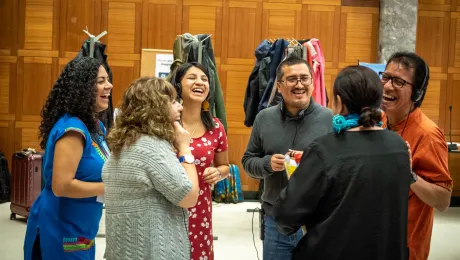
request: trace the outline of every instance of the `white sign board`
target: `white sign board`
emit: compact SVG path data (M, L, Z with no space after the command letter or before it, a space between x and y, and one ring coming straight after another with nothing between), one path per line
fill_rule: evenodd
M173 54L156 54L155 76L159 78L164 78L168 75L170 71L170 67L173 62Z

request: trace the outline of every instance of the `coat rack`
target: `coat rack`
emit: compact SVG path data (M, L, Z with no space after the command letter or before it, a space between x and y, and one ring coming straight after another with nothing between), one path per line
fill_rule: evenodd
M104 31L97 36L95 36L90 33L89 32L87 26L85 31L85 29L82 31L85 32L90 38L90 54L89 56L93 58L94 56L94 48L95 42L98 42L100 38L101 38L107 34L107 31Z
M204 39L199 42L198 49L198 63L202 64L202 54L203 42L208 39L208 38L212 36L212 34L209 35Z

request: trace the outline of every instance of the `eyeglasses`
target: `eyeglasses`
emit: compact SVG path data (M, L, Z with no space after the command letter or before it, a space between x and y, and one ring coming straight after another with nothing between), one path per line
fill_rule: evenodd
M299 78L288 78L285 80L279 80L279 82L286 82L286 84L288 87L292 87L297 85L299 81L304 86L309 86L312 82L312 78L310 77L303 77Z
M397 88L401 88L405 86L406 84L413 85L413 84L402 79L398 77L394 77L389 75L384 72L379 72L379 75L382 83L385 84L390 80L391 80L392 84L393 87Z

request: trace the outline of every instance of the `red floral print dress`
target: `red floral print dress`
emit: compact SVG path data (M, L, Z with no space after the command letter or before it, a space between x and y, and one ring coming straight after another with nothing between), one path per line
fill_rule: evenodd
M191 260L214 260L212 221L212 203L211 186L204 181L203 174L206 168L210 167L216 153L224 152L228 149L227 138L224 128L219 119L214 118L214 122L218 125L212 130L208 131L200 138L194 138L190 145L191 151L195 158L195 165L197 170L200 190L198 200L196 206L189 209L189 236L191 244Z

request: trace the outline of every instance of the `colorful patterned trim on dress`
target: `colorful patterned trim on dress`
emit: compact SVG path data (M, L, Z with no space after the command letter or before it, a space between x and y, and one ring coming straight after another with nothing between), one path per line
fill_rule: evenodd
M82 129L74 127L69 127L65 129L64 132L73 131L80 133L85 139L86 141L86 136L84 131Z
M98 154L104 162L106 162L108 158L108 157L101 149L98 144L94 141L92 141L92 145L95 149Z
M63 241L63 246L64 252L71 252L88 250L94 246L94 240L90 240L84 237L76 237L74 238L64 238Z

